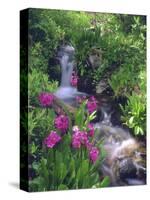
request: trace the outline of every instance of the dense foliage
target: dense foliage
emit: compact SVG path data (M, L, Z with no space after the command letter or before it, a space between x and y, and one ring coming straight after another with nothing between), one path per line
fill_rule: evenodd
M103 78L107 79L108 86L113 92L114 99L122 96L127 98L126 104L120 105L122 113L122 122L132 129L135 135L142 135L146 134L146 22L144 16L114 14L65 11L34 9L30 9L29 12L29 84L29 102L28 125L29 142L30 168L29 172L30 176L30 190L35 191L63 189L100 187L107 186L109 182L108 178L98 179L101 174L98 170L97 162L102 163L104 155L102 144L97 144L98 151L100 151L100 155L96 163L92 163L89 157L89 151L83 146L78 150L71 147L73 128L74 125L83 131L89 132L88 125L95 114L94 112L87 114L86 105L86 101L83 102L74 115L70 114L66 108L62 105L69 118L69 126L66 133L62 135L55 125L54 121L57 116L55 107L41 107L39 99L39 94L43 92L53 93L58 87L60 79L56 76L60 73L60 68L57 62L49 64L49 60L56 57L57 48L62 44L69 43L75 47L76 53L75 57L76 63L76 69L79 79L79 89L83 90L88 93L94 93L98 84ZM56 131L62 140L53 148L47 148L43 143L44 140L52 131ZM91 55L95 59L92 65L89 59ZM50 69L55 76L47 76Z
M76 48L76 56L77 72L80 79L79 82L80 84L79 89L84 90L88 87L89 93L91 87L94 92L99 81L105 77L109 80L109 84L113 91L115 96L126 96L129 100L126 106L121 110L126 110L123 113L123 122L127 124L135 130L135 134L145 134L145 124L146 118L144 113L146 112L146 20L144 16L113 14L105 14L82 12L64 11L52 10L54 11L36 9L35 11L31 9L29 16L29 37L30 49L29 47L30 54L29 67L31 71L36 69L41 72L47 73L49 67L48 62L49 58L54 57L58 46L67 42L71 43ZM99 64L91 67L87 63L88 55L97 55L96 59ZM131 97L136 102L138 102L139 111L133 108ZM58 67L50 68L53 74L54 72L60 73ZM133 122L129 119L135 119L136 123L129 123L128 121ZM139 114L138 123L136 119Z

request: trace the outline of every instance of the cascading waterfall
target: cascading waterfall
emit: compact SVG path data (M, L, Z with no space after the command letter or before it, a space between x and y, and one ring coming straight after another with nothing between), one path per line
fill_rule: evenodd
M58 53L58 58L60 63L61 69L61 82L60 86L56 92L55 93L56 96L60 99L67 103L73 103L71 102L75 101L75 97L78 96L86 95L87 94L77 91L77 88L73 87L72 87L70 82L73 70L74 62L74 57L75 49L70 45L66 45L61 47Z
M66 47L62 47L59 53L61 57L59 58L60 60L61 70L62 74L61 79L61 87L65 87L69 88L71 87L70 80L73 70L73 61L74 51L75 51L73 47L71 46L64 46Z

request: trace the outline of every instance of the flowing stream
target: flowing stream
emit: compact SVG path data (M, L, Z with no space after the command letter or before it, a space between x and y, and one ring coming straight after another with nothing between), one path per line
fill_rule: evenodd
M100 106L100 115L95 123L95 132L96 130L95 142L103 139L104 143L104 148L106 152L106 158L100 170L104 173L102 174L109 176L111 181L111 186L130 185L140 185L146 183L146 174L145 161L143 162L143 154L141 151L141 145L136 139L132 137L128 129L123 128L121 125L113 125L114 111L113 104L105 97ZM77 90L77 88L71 86L70 82L74 64L74 57L75 49L70 45L65 45L67 46L62 46L58 52L58 58L60 63L61 69L61 82L60 86L56 92L55 95L64 102L72 105L75 100L77 96L82 96L84 95L89 96L85 93L82 93Z
M113 103L108 100L108 103L107 100L108 96L103 104L103 102L101 102L101 116L99 120L95 125L95 132L96 130L95 140L96 142L102 139L103 139L104 149L106 152L106 158L102 165L100 170L102 170L103 174L109 176L111 181L111 186L132 185L142 185L146 183L146 169L145 165L146 165L143 161L143 154L146 153L141 151L143 151L142 146L130 133L128 128L124 128L123 126L119 125L114 125L112 122L114 117L114 113L115 111L113 105Z
M76 87L72 87L70 82L73 70L74 64L74 57L75 49L70 45L71 46L67 45L66 46L62 46L58 52L58 57L57 57L59 60L61 68L61 82L60 86L56 92L55 94L58 98L62 100L66 103L73 104L75 101L77 96L82 96L87 94L78 91Z

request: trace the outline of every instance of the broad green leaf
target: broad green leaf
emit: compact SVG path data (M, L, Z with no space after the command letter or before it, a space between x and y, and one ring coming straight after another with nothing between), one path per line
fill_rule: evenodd
M104 178L100 184L100 187L105 187L109 186L110 182L110 178L108 176L104 177Z
M129 120L129 124L132 124L134 119L134 116L132 116Z

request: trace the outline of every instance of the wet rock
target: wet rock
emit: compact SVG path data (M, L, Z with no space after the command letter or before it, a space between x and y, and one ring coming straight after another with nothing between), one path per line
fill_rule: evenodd
M102 79L98 84L96 87L96 93L99 94L103 93L105 91L109 88L109 85L106 79Z
M102 62L102 50L99 48L92 48L89 53L87 60L87 65L93 69L94 70L99 67L100 67L100 66Z
M96 92L95 87L92 83L93 82L92 78L88 77L80 77L78 81L78 90L82 92L89 93L87 94L92 94Z
M123 159L120 163L119 169L120 179L124 180L124 181L128 178L136 178L137 169L132 160L133 159L127 158L129 159Z

